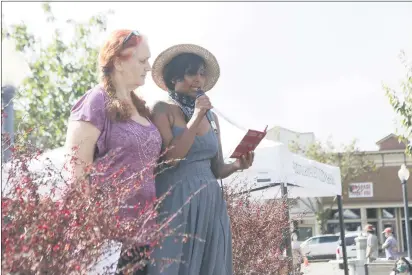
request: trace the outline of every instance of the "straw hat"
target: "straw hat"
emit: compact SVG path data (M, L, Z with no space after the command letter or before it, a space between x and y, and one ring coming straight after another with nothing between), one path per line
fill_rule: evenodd
M163 90L167 91L168 89L164 81L163 76L163 71L166 65L175 57L181 54L186 53L190 53L195 54L199 56L204 60L205 64L206 78L204 88L203 90L206 92L214 87L218 80L220 75L220 68L217 60L214 55L204 48L197 45L191 44L180 44L171 47L159 54L153 64L152 69L152 77L155 83Z

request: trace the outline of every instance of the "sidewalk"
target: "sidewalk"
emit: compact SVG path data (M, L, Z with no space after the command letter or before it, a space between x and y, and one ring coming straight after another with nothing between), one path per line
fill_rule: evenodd
M326 261L324 262L312 262L306 267L302 267L302 272L306 275L342 275L344 274L343 270L339 269L337 263L336 265Z

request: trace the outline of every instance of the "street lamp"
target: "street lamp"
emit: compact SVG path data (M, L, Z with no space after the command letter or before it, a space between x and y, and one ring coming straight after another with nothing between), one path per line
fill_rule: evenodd
M408 256L409 260L411 260L412 258L412 250L410 225L409 214L408 200L407 189L407 182L409 178L410 174L410 173L405 164L402 164L400 169L398 172L398 176L401 181L403 193L404 206L405 218L405 227L407 244Z
M2 118L2 134L6 133L9 135L7 144L1 144L1 147L5 146L6 148L1 148L2 154L2 161L7 162L11 155L11 151L7 148L14 142L14 108L13 99L16 89L21 83L30 73L30 69L22 54L16 50L16 45L14 41L10 39L4 39L2 42L2 73L1 75L2 79L1 88L2 110L5 114Z

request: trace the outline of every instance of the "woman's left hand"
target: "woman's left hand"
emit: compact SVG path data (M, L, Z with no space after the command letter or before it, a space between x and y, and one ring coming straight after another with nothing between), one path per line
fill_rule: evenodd
M254 159L254 152L248 152L247 154L242 156L238 159L234 163L238 171L239 170L244 170L249 168L252 166Z

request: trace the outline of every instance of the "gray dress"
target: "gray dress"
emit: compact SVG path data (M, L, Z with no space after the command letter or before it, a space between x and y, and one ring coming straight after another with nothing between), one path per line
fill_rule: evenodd
M158 197L162 195L172 187L171 192L166 198L159 213L164 217L175 213L182 207L182 212L172 222L170 227L178 229L172 236L167 238L162 244L160 248L156 248L152 255L157 264L149 266L149 275L155 275L159 274L170 275L232 275L232 252L230 222L221 188L211 169L211 159L218 153L218 141L214 132L210 129L205 135L196 137L194 142L185 159L181 161L176 167L168 169L156 177L156 192ZM174 126L173 131L174 136L178 136L184 129ZM198 190L197 194L193 195Z

